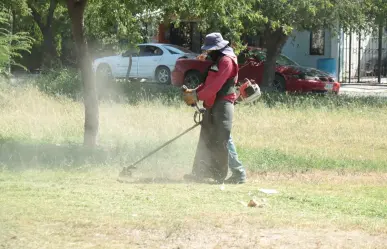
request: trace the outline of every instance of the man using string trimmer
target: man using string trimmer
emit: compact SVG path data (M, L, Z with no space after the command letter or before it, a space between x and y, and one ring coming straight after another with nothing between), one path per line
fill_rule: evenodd
M214 33L207 36L205 42L204 49L209 51L208 54L214 62L209 69L207 73L203 84L195 89L182 88L184 99L187 104L196 108L194 115L194 125L175 137L167 141L130 165L123 168L119 175L118 181L125 182L124 178L131 177L133 170L137 169L137 165L184 135L191 131L196 127L201 126L201 132L194 163L192 174L184 176L189 180L201 181L205 178L211 178L222 184L225 180L229 165L233 174L225 183L244 183L246 180L246 174L242 163L238 160L238 156L230 134L231 132L233 112L236 101L244 103L249 103L256 100L260 95L260 91L258 85L253 83L246 79L243 83L236 86L238 72L238 68L235 55L232 49L219 33ZM198 107L197 102L203 100L204 109Z
M231 137L231 133L234 109L234 104L238 97L236 87L238 76L238 67L237 58L230 46L228 46L229 42L223 39L221 33L211 33L206 36L204 45L201 49L207 51L208 55L214 63L210 67L203 83L195 89L185 89L183 95L184 100L188 105L195 106L199 100L203 101L203 105L206 110L203 116L199 141L191 174L185 176L185 180L202 181L206 178L210 178L219 183L231 183L236 184L245 183L246 179L246 173L242 164L238 159L237 153ZM226 180L229 164L233 174L230 178ZM248 86L256 92L258 86L252 88L248 81L244 86ZM243 99L242 93L240 98ZM259 95L255 94L254 98Z

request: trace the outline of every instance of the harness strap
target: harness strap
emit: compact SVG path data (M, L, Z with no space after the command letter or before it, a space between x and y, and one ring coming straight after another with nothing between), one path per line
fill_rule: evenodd
M236 93L237 89L235 85L236 76L232 78L228 79L223 85L221 89L218 91L217 96L218 97L222 97L226 96L230 94Z

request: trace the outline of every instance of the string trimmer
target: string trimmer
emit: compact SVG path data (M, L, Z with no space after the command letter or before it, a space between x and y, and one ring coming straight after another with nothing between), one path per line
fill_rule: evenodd
M128 177L132 176L132 170L137 169L137 165L146 159L150 157L162 149L176 140L189 132L194 129L201 124L205 110L204 108L199 108L197 104L196 105L192 106L196 108L194 115L194 120L195 124L177 136L173 138L156 148L137 161L126 167L124 167L119 175L119 177ZM118 181L120 181L121 182L122 181L118 179Z
M157 152L173 142L198 126L202 123L203 115L206 109L199 108L197 104L191 105L196 108L194 115L194 120L195 124L177 136L166 142L157 148L153 150L143 157L137 161L130 165L126 167L124 167L118 177L128 177L132 176L132 170L137 169L136 164L137 165ZM253 81L245 79L243 83L238 85L239 96L237 102L247 103L251 103L258 99L261 94L259 86ZM182 89L183 92L187 90L187 86L183 86Z

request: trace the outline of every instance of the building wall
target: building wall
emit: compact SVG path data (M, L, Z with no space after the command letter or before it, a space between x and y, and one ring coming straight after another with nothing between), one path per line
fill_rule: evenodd
M318 59L325 58L333 58L338 59L338 52L339 40L335 37L333 37L329 31L325 31L325 36L324 55L310 55L310 32L308 31L298 32L300 31L294 31L293 33L286 43L282 50L282 53L298 63L302 66L312 67L316 68ZM338 64L336 61L337 67L336 72L338 69Z

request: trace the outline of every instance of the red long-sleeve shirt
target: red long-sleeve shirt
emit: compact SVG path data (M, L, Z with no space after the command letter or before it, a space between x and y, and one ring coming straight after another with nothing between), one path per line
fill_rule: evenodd
M222 87L225 82L229 79L235 77L235 84L237 80L238 70L237 58L225 55L219 60L218 65L218 71L216 72L210 70L204 84L201 84L196 90L198 99L203 101L203 106L208 109L212 107L215 101L217 93ZM223 99L234 103L237 98L237 94L233 93L223 97Z

